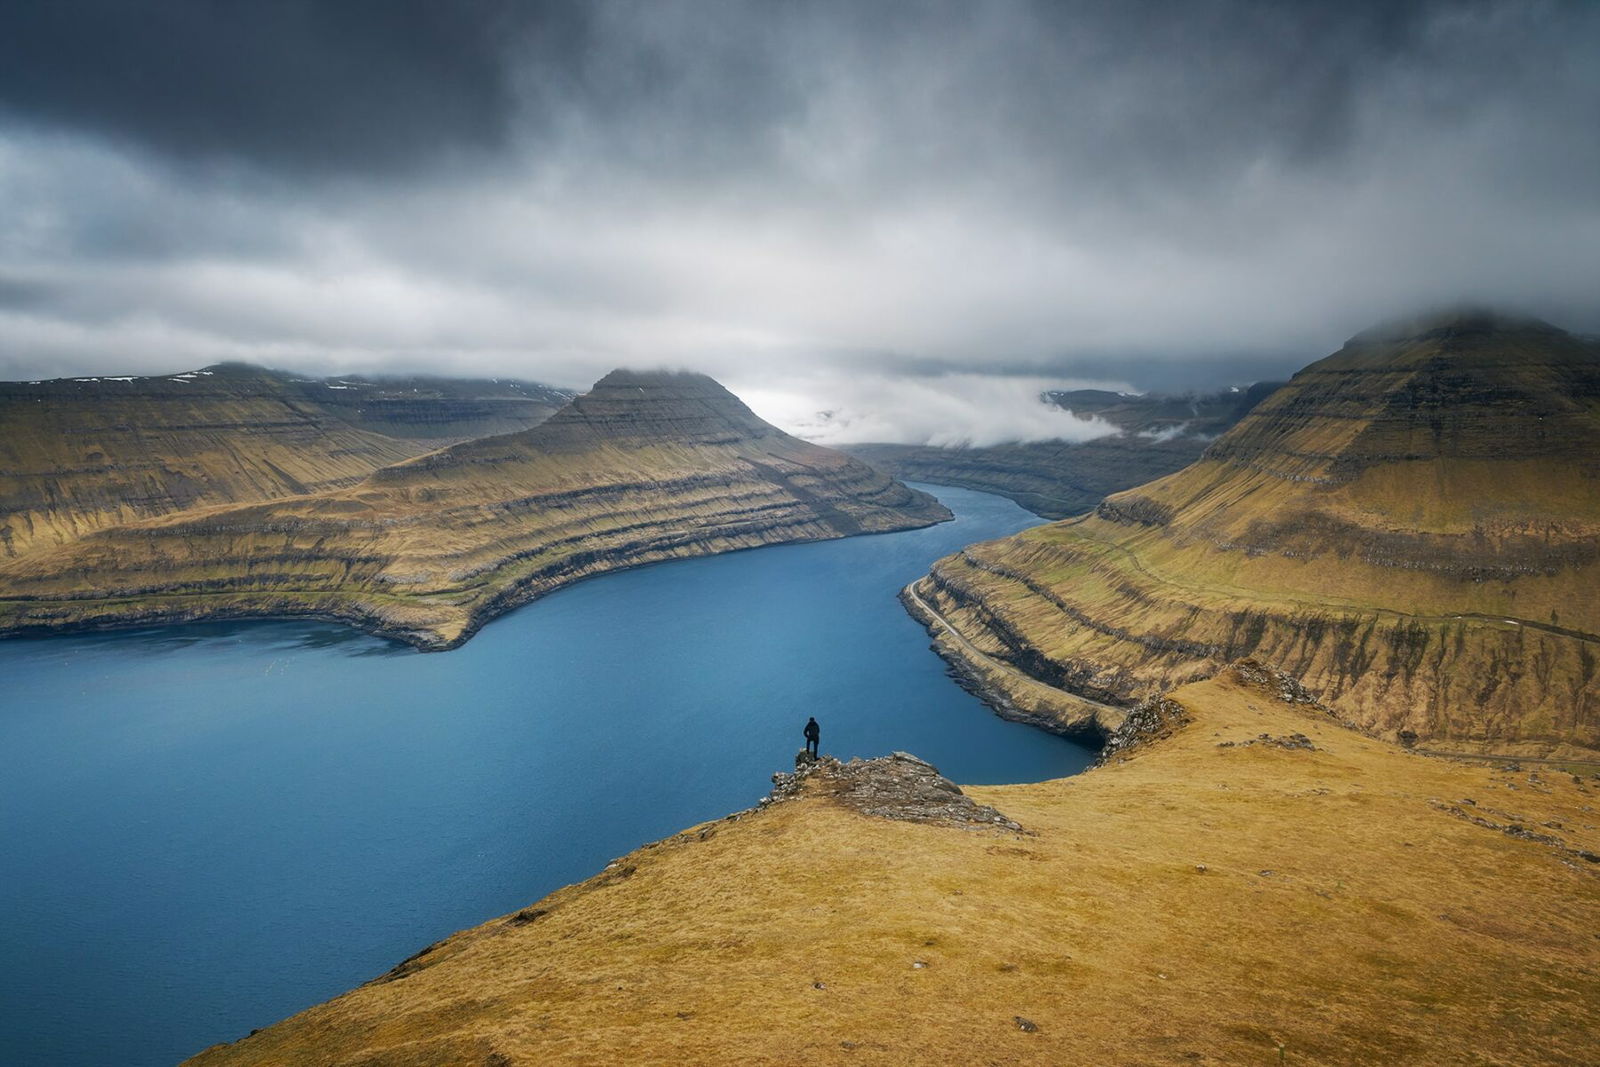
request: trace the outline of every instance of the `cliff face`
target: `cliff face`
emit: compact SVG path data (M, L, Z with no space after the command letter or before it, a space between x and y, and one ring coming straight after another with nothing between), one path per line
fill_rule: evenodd
M1259 383L1242 392L1183 397L1141 396L1086 390L1045 394L1048 401L1082 416L1101 419L1119 427L1116 434L1081 442L1051 440L978 447L942 447L876 443L846 446L844 450L900 478L966 487L1006 496L1045 518L1064 518L1092 510L1105 496L1176 471L1197 459L1211 441L1234 425L1282 383Z
M940 561L915 590L934 612L978 649L1056 689L1125 708L1164 689L1212 674L1234 657L1259 655L1297 674L1343 714L1378 732L1439 748L1547 753L1600 747L1600 542L1600 348L1542 323L1463 314L1367 333L1294 377L1183 471L1106 499L1093 515L971 548Z
M722 387L703 375L616 372L533 430L466 442L380 469L353 487L252 506L195 509L165 519L129 524L0 564L0 626L9 631L216 617L311 615L342 619L429 648L452 647L501 611L584 576L641 563L782 542L909 528L948 519L944 507L846 455L799 441L762 422Z
M547 418L567 397L560 392L531 384L420 379L305 379L241 364L227 364L166 377L117 377L0 383L0 559L63 544L96 530L210 505L281 499L351 485L381 467L461 439L527 428Z
M1600 1004L1600 834L1594 826L1600 779L1429 759L1348 729L1272 671L1244 664L1166 698L1106 766L1057 782L960 790L904 756L788 774L763 808L695 828L615 860L590 880L426 948L360 988L189 1061L196 1067L284 1064L854 1063L858 1062L1100 1064L1221 1063L1591 1063Z

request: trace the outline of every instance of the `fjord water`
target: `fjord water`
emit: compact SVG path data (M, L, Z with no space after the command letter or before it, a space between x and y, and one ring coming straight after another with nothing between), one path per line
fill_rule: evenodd
M643 843L753 804L793 759L807 715L820 719L823 750L842 757L911 750L962 783L1035 781L1083 770L1093 753L1042 731L1001 721L954 684L894 595L942 554L1040 522L1008 499L929 485L958 518L924 530L773 548L647 567L580 583L495 621L459 651L426 655L346 629L306 622L230 624L0 642L0 1064L169 1064L218 1041L231 1040L377 975L438 937L525 905Z

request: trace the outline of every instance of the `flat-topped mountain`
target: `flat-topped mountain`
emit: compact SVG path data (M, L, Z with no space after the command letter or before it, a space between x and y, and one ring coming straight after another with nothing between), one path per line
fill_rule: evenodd
M1093 390L1051 391L1042 398L1085 419L1094 418L1114 425L1119 432L1086 441L1046 440L973 447L947 447L873 443L845 446L845 450L897 477L960 486L1005 495L1045 518L1064 518L1090 511L1107 495L1179 470L1196 459L1215 438L1233 426L1282 383L1262 382L1241 390L1199 395L1168 396Z
M940 562L913 590L924 606L986 658L974 673L1001 678L1007 665L1065 694L1060 707L1126 706L1155 692L1213 673L1233 658L1257 654L1300 676L1343 714L1386 735L1462 750L1553 752L1600 747L1600 518L1600 346L1541 322L1462 312L1371 330L1296 375L1181 472L1105 499L1092 516L970 548Z
M271 500L351 485L383 466L465 439L538 425L571 397L570 393L527 382L420 378L309 378L234 362L168 376L120 376L0 383L0 558L64 543L97 529L209 505Z
M917 527L951 517L938 502L841 453L800 441L765 423L722 387L702 374L615 372L533 429L465 442L379 469L354 486L261 504L191 509L168 517L113 527L63 545L0 562L0 630L14 632L80 626L255 616L311 616L341 619L428 648L452 647L492 616L578 578L648 562L775 543Z

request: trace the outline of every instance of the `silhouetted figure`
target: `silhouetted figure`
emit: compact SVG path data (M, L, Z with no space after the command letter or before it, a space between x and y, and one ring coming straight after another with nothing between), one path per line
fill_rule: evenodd
M804 728L803 734L806 740L806 750L814 757L819 756L820 728L815 718L811 716Z

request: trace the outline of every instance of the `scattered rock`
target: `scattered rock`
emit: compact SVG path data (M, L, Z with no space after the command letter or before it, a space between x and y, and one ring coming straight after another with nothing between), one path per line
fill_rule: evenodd
M1560 836L1539 833L1529 829L1520 822L1499 823L1468 811L1457 805L1447 805L1433 798L1429 803L1437 809L1478 826L1500 832L1511 837L1545 845L1567 855L1576 857L1592 863L1600 863L1600 857L1587 851L1569 846Z
M389 971L373 980L371 984L385 983L404 979L435 962L426 958L444 944L442 940L429 945L403 960Z
M1334 712L1319 701L1317 697L1298 680L1280 669L1251 658L1244 658L1229 665L1228 673L1236 680L1265 691L1285 703L1311 706L1332 716Z
M1038 1027L1036 1023L1031 1020L1021 1016L1014 1016L1014 1022L1018 1029L1024 1032L1032 1033L1038 1031Z
M1240 742L1227 741L1217 743L1218 748L1247 747L1258 744L1269 745L1286 749L1297 749L1309 751L1320 751L1317 747L1306 735L1297 732L1286 737L1276 737L1263 733L1256 738Z
M1144 701L1129 711L1120 726L1111 734L1096 764L1102 766L1140 746L1170 736L1193 719L1180 703L1163 696L1157 696Z
M506 925L513 926L520 926L528 924L547 914L549 909L541 908L525 908L513 914L505 920Z
M1204 864L1198 864L1194 867L1197 873L1206 873L1208 870L1208 866Z

